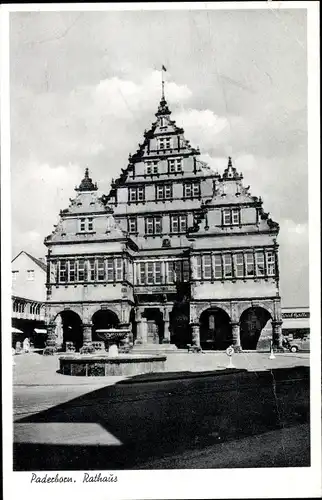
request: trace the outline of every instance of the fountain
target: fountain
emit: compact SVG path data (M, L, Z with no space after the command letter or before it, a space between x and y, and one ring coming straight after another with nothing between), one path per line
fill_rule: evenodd
M144 355L128 353L121 353L118 346L121 342L124 350L130 350L129 339L130 330L125 328L121 329L111 328L112 329L96 330L98 336L103 342L95 342L85 347L85 353L81 353L65 355L59 358L60 364L60 372L65 375L84 376L129 376L164 371L165 367L166 356L162 355ZM101 345L104 341L104 347Z

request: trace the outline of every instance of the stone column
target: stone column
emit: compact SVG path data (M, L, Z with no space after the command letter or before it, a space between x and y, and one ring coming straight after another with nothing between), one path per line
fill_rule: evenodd
M147 342L147 319L143 317L140 315L137 322L137 338L135 344L146 344Z
M239 322L231 322L232 332L232 344L235 352L237 352L237 353L242 351L240 339L240 326Z
M83 346L86 346L91 345L92 341L92 323L85 323L87 324L83 324Z
M44 355L52 355L57 351L56 340L56 336L55 332L56 326L55 322L51 322L46 326L47 330L47 337L46 346L43 352Z
M193 323L195 324L191 324L192 332L192 345L195 346L200 347L200 327L199 323Z
M169 323L170 325L169 316L169 312L167 308L165 308L163 313L164 321L164 335L163 342L161 343L170 344L170 336Z
M282 330L282 321L280 320L273 320L272 323L272 329L273 345L277 350L284 351L282 343L283 339Z

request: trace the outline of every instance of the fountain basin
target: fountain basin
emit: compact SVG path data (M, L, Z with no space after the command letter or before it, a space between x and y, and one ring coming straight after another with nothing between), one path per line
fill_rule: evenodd
M135 354L127 355L120 354L114 357L105 355L94 354L76 355L66 355L59 357L60 367L60 372L65 375L80 376L130 376L148 373L163 372L165 368L166 355L136 355Z

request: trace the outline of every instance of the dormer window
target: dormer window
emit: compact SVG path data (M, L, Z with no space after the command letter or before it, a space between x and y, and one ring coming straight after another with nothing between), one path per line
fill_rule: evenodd
M172 199L172 185L170 184L158 184L160 185L156 185L156 199L159 200L167 200Z
M182 172L182 159L180 158L176 158L178 159L169 159L168 162L168 171L169 173L173 173Z
M128 193L128 201L131 202L144 201L145 197L145 193L144 188L143 186L139 187L130 187Z
M240 223L240 211L237 207L236 209L224 209L222 213L222 221L223 225L239 225Z
M94 228L93 225L93 218L81 218L79 222L79 228L80 232L92 232Z
M171 138L169 137L161 137L163 138L159 138L159 148L160 150L169 149L171 148Z
M156 161L148 161L150 162L146 162L146 174L149 175L158 174L158 162Z
M198 182L191 182L189 183L185 183L184 186L184 198L192 198L199 197L200 195L200 183Z

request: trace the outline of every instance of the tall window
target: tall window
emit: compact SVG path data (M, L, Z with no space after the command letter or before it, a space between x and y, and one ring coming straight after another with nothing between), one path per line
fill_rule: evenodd
M97 281L105 281L105 263L103 258L98 258L96 262L96 269L97 277Z
M161 282L161 262L155 262L154 265L154 281L156 284L160 284Z
M137 233L137 218L135 217L130 217L128 220L128 232L132 234L135 233Z
M95 281L95 261L94 259L90 259L88 262L87 271L88 269L88 281Z
M224 273L224 277L227 278L232 277L232 258L231 254L224 254L223 257Z
M202 259L203 263L203 278L206 279L211 279L212 277L212 268L211 255L203 255Z
M161 137L163 138L159 138L159 149L162 150L167 149L171 149L171 138L169 137Z
M244 275L244 258L242 253L239 253L234 255L235 272L235 276L238 277L243 277Z
M80 259L79 261L78 259L77 272L77 281L85 281L85 261L84 259Z
M108 258L106 262L107 277L107 281L110 282L114 282L114 262L112 258Z
M60 261L59 264L59 281L62 283L67 282L68 278L67 267L67 261Z
M245 256L245 262L246 272L246 276L254 276L254 254L252 253L246 253Z
M158 184L160 185L156 185L156 199L159 200L171 199L172 197L172 184Z
M72 260L71 259L68 263L68 281L71 282L75 282L76 280L76 261Z
M273 251L270 251L266 253L267 272L268 276L272 276L275 275L275 255Z
M215 279L222 279L222 260L221 255L217 254L215 255L214 256L214 275Z
M144 186L138 186L136 187L130 187L128 191L128 201L133 202L144 201L145 197L145 193Z
M256 276L264 276L265 274L265 265L264 252L256 252L255 256L256 264Z
M170 229L171 233L185 233L187 230L187 215L172 215L170 219Z
M199 197L200 195L200 183L198 182L191 182L189 183L185 183L184 186L184 198L190 198Z
M195 262L196 268L195 273L196 279L201 279L202 277L202 265L201 256L196 256L195 258Z
M123 262L121 258L116 258L115 261L115 274L116 280L122 280L123 278Z
M182 160L181 158L178 158L174 159L168 159L168 171L169 173L173 173L182 172Z
M238 208L234 209L224 209L222 215L222 221L223 225L239 225L240 223L240 211Z
M161 234L162 232L162 218L160 217L147 217L145 221L146 221L146 234L148 235Z
M184 282L188 282L190 278L190 265L188 260L184 260L182 263L182 268L183 280Z
M166 271L167 283L174 283L174 262L172 261L166 263Z

